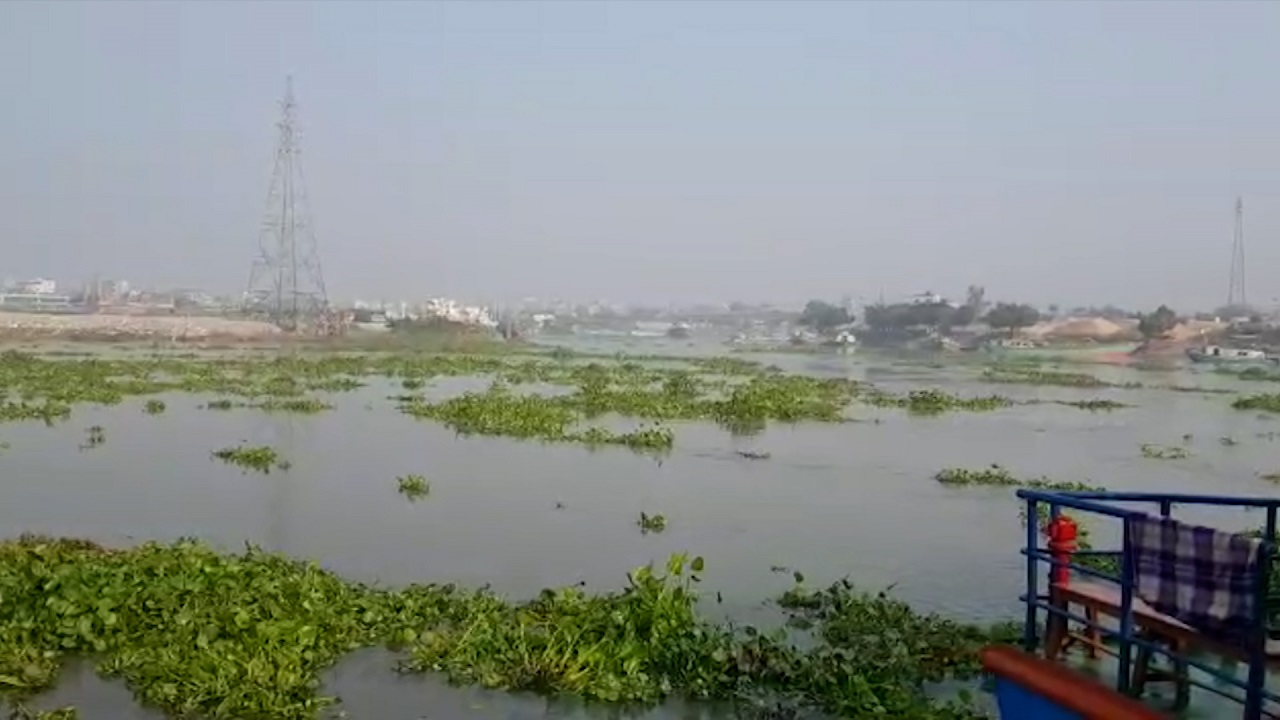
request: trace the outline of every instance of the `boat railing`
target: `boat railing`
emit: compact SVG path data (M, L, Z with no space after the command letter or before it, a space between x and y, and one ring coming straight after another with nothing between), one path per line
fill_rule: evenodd
M1024 650L1034 652L1040 643L1040 612L1044 613L1046 632L1050 622L1076 623L1114 643L1119 665L1115 688L1123 694L1133 694L1134 651L1165 658L1184 668L1193 668L1209 676L1212 682L1199 682L1187 676L1186 683L1243 704L1243 720L1260 720L1267 704L1280 702L1280 696L1265 689L1269 657L1267 645L1271 616L1280 610L1271 599L1271 582L1276 553L1276 523L1280 499L1180 494L1094 491L1055 491L1020 489L1016 494L1025 504L1027 522L1026 544L1021 553L1026 559L1026 591L1019 599L1025 603ZM1197 658L1193 651L1205 649L1183 645L1179 651L1142 631L1135 606L1143 601L1136 594L1136 572L1131 520L1150 517L1149 509L1158 508L1160 517L1171 518L1175 507L1193 505L1265 510L1256 578L1252 580L1254 599L1250 630L1237 658L1249 663L1247 677L1242 681L1232 667L1213 666ZM1057 524L1065 509L1122 522L1122 546L1116 550L1078 549L1065 553L1051 541L1041 543L1044 530ZM1065 603L1054 602L1055 580L1068 584L1067 575L1083 576L1119 587L1114 616L1118 627L1107 627L1097 613L1082 615L1070 611ZM1118 559L1118 574L1087 560L1101 556Z

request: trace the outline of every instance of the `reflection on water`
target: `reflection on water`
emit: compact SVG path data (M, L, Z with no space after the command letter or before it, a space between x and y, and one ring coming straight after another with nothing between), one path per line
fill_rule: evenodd
M393 585L424 581L487 585L514 596L528 596L545 586L579 583L598 589L618 588L629 569L683 550L706 557L705 588L724 603L708 603L708 614L750 622L777 622L767 600L787 588L791 578L774 567L797 568L815 585L848 576L868 590L889 587L918 606L965 618L988 619L1015 614L1021 585L1018 511L1009 489L945 488L931 479L940 467L1004 464L1017 474L1083 480L1117 489L1257 494L1275 492L1257 473L1280 470L1267 419L1229 409L1229 397L1163 390L1091 390L974 383L974 370L910 367L906 376L864 357L780 355L746 357L797 371L870 380L899 392L927 383L971 396L996 392L1022 399L1114 398L1137 406L1108 414L1054 405L1023 405L1000 411L915 418L896 410L854 406L848 425L774 425L756 437L736 437L703 423L678 425L676 450L662 461L621 450L458 437L439 425L400 415L388 397L405 391L385 382L335 397L338 410L314 416L273 416L253 411L216 412L198 409L202 399L180 395L165 397L169 412L155 417L140 413L141 398L114 408L78 408L70 422L51 428L34 423L5 425L4 481L0 483L0 535L37 532L118 543L195 536L235 549L247 541L320 563L350 578ZM438 678L397 677L387 653L367 652L347 658L327 680L354 718L597 716L571 703L447 687ZM76 702L90 718L156 717L133 706L126 691L78 666L49 701ZM294 466L288 473L247 474L209 458L212 450L242 442L275 445ZM1191 434L1189 460L1159 461L1141 458L1140 443L1178 444ZM431 496L410 504L396 492L395 476L420 473L431 482ZM1129 375L1149 384L1223 385L1224 378L1185 374L1169 376ZM641 511L666 515L666 533L642 536L633 523ZM106 444L78 452L86 426L106 427ZM433 393L483 388L487 381L446 381L427 389ZM653 712L662 717L685 717L708 709L673 705ZM770 452L769 460L747 460L733 451ZM1206 518L1239 526L1247 520L1233 515Z

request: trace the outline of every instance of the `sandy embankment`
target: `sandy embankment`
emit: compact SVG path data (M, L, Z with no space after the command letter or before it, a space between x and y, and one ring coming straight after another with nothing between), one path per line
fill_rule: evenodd
M264 322L216 317L171 315L167 316L115 315L64 315L0 312L0 340L31 339L70 340L115 340L146 339L180 341L195 341L214 340L234 342L252 342L278 337L282 332L275 326Z

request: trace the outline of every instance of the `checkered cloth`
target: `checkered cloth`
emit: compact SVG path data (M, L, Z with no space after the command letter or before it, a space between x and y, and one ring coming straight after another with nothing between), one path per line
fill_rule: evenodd
M1169 518L1143 516L1129 520L1136 582L1136 594L1158 611L1182 621L1196 630L1223 640L1237 641L1248 636L1255 613L1256 584L1259 579L1260 539L1183 523Z

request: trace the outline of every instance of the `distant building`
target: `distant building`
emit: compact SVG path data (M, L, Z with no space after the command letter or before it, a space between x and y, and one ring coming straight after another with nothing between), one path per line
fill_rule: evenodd
M940 295L931 291L925 291L925 292L913 295L907 299L907 303L913 305L932 305L945 304L946 300Z
M57 291L57 286L55 280L44 278L38 278L34 279L20 281L14 285L13 291L18 294L41 295L54 295Z

